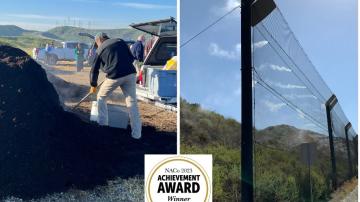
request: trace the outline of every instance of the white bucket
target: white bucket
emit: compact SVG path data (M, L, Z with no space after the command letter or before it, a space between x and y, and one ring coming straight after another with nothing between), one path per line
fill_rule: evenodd
M107 126L118 128L126 129L129 123L129 116L127 108L123 106L119 105L111 104L107 104L108 110L108 116L109 125ZM93 101L92 104L91 112L90 116L90 120L98 123L98 109L97 111L98 106L97 101Z

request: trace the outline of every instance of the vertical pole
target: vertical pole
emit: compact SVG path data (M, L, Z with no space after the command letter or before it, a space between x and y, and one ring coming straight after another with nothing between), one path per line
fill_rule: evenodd
M350 148L349 140L348 135L348 131L351 127L351 125L349 122L345 127L346 144L347 150L348 161L349 173L348 175L349 179L352 177L353 173L352 166L352 162Z
M354 158L355 172L356 176L358 176L358 135L356 135L353 139L354 154Z
M241 57L241 90L242 94L241 99L241 120L242 124L241 131L241 201L246 202L254 202L253 195L253 128L252 95L252 50L251 46L252 42L251 33L251 7L253 0L241 0L241 42L242 46Z
M331 175L332 177L332 183L333 189L336 189L337 187L337 183L336 168L335 151L334 152L333 136L332 125L331 116L331 112L330 114L331 109L329 105L326 105L327 122L328 128L329 137L330 153L331 157L332 171Z
M308 170L309 190L308 189L309 197L309 201L312 202L313 202L312 189L311 171L311 163L312 165L311 159L310 148L310 144L306 144L306 149L307 147L306 151L307 150Z

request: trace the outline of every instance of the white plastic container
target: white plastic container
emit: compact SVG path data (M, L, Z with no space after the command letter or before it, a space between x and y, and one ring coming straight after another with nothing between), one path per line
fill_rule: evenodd
M127 108L123 106L119 105L111 104L107 104L108 110L108 116L109 125L107 126L118 128L126 129L129 123L129 116ZM98 109L97 111L98 106L96 101L93 101L92 104L91 112L90 116L90 120L98 123Z
M156 68L147 68L147 77L148 81L146 81L150 92L155 95L161 97L176 97L177 95L177 75L176 77L177 71L175 70L164 70Z

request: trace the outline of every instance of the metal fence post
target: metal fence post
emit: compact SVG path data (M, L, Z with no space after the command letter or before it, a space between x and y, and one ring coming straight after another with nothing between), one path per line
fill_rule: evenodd
M354 159L355 171L355 175L358 176L358 136L356 133L356 135L353 139L354 155Z
M333 139L333 132L332 127L331 112L332 108L336 105L337 101L337 99L335 95L332 95L325 104L326 108L327 121L328 129L329 140L330 152L331 161L332 171L331 175L332 179L332 183L333 189L336 189L337 187L337 183L336 164L335 153Z
M349 170L349 180L352 177L353 173L352 159L351 157L350 146L349 142L348 131L351 127L352 126L350 122L345 126L346 145L347 149L348 162Z
M241 90L242 94L241 99L241 120L242 124L241 131L241 201L247 202L251 202L254 200L253 197L253 122L252 99L252 50L251 46L252 42L251 33L251 7L253 0L241 0L241 42L242 46L241 57Z

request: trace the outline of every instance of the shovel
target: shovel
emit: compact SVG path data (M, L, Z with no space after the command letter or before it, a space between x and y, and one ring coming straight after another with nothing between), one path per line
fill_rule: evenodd
M84 101L93 93L90 92L82 98L73 108L72 106L72 110L74 110ZM97 87L97 88L101 86L104 82L105 80L101 82Z

